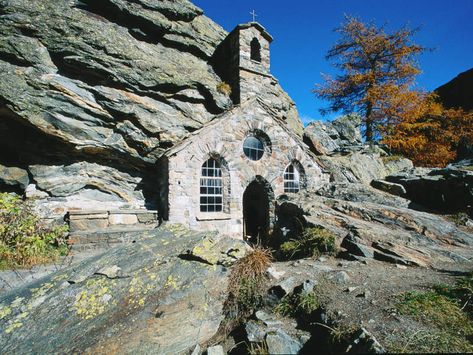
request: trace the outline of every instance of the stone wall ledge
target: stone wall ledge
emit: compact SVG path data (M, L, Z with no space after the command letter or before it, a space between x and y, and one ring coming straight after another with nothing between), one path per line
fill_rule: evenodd
M230 213L220 212L214 213L216 212L211 212L205 213L206 212L201 212L196 214L196 220L201 221L220 220L228 220L232 219L232 215Z
M156 214L159 212L156 210L137 209L111 210L88 210L82 209L84 210L69 210L68 213L71 216L95 215L102 214L151 214Z

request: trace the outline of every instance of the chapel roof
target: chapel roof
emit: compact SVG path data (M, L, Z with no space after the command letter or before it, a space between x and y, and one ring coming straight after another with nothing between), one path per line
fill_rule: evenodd
M289 136L295 140L302 149L314 159L316 159L315 155L311 152L309 148L298 135L289 129L280 118L277 118L277 112L268 104L258 97L254 97L240 104L233 106L230 110L226 111L221 114L216 116L210 121L205 124L199 129L191 133L179 143L165 152L164 156L171 156L179 152L193 142L193 138L206 131L214 128L228 119L235 113L242 110L248 106L253 106L258 105L266 111Z

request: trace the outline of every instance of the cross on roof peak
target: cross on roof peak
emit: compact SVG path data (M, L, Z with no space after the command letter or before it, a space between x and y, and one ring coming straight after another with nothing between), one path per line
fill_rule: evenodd
M255 11L256 10L252 10L252 12L250 12L250 15L252 15L252 22L256 22L256 17L258 16Z

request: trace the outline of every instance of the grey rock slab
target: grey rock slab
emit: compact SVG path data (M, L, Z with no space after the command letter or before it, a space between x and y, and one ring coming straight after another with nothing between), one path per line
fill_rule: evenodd
M0 296L0 306L2 317L0 321L0 346L3 352L16 353L100 352L105 351L131 353L176 353L191 352L196 343L204 343L215 335L224 317L222 310L226 295L228 271L220 266L213 267L198 261L183 260L179 255L203 239L203 233L191 232L181 228L168 227L150 232L149 237L138 239L135 243L110 249L106 252ZM95 273L100 270L115 265L121 269L123 277L113 279ZM82 275L80 279L73 274Z

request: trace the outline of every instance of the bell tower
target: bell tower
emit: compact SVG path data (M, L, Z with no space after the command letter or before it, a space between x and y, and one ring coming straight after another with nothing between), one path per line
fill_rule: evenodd
M214 57L214 65L218 73L232 88L232 93L231 97L234 103L238 104L258 95L262 85L270 85L274 79L270 73L270 44L274 38L266 31L264 27L257 22L250 22L238 25L227 37L216 50Z

